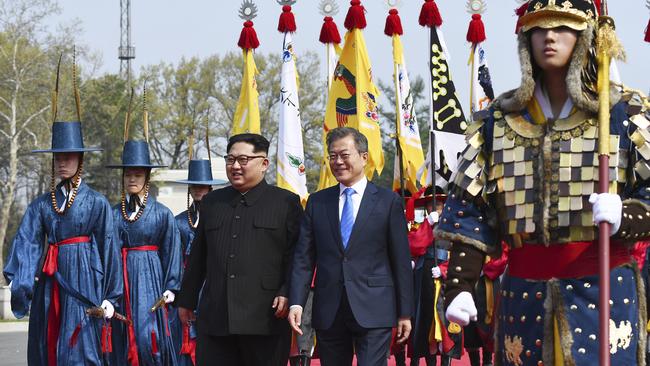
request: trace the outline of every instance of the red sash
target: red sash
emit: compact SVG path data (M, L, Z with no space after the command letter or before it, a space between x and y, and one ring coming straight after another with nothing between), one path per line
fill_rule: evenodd
M48 311L47 332L47 340L48 366L57 366L57 346L60 330L61 321L60 316L60 312L61 308L60 303L60 292L58 282L52 277L51 301ZM66 239L62 241L49 245L44 263L42 273L51 277L58 271L58 260L59 246L66 245L86 243L90 243L91 238L87 236L79 236Z
M158 246L152 245L143 246L126 248L122 248L123 277L124 281L124 293L126 312L127 318L132 321L128 327L128 343L129 341L127 357L129 364L133 366L138 366L139 363L136 340L133 322L131 307L129 285L129 280L127 266L127 260L128 252L133 251L158 251Z
M509 254L508 270L510 275L521 278L535 280L548 280L552 278L576 278L598 274L598 241L592 242L574 242L563 244L552 244L548 246L540 245L525 245L519 248L512 249ZM610 268L614 268L623 264L631 262L631 255L628 249L621 243L613 242L610 247Z

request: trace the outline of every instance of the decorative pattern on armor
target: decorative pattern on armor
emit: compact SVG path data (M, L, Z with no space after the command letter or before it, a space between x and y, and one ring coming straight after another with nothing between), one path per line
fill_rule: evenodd
M597 233L593 221L589 196L596 191L598 179L597 133L596 118L579 111L565 119L549 122L545 125L533 124L528 114L509 114L504 116L500 110L492 110L487 119L468 126L467 134L467 146L463 153L454 181L459 197L481 197L485 203L493 204L502 225L501 230L508 242L516 247L526 243L560 243L595 240ZM627 181L628 152L629 146L621 144L621 135L611 134L610 178L614 192L621 193ZM633 124L645 129L639 129L630 135L639 152L640 157L636 164L638 174L642 180L650 179L650 122L636 114ZM488 156L484 151L485 137L491 138L492 155ZM485 136L485 132L490 127L491 136Z

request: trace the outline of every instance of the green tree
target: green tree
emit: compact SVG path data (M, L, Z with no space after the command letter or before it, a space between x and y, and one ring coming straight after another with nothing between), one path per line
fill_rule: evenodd
M47 113L50 107L50 96L52 71L59 54L68 40L69 30L56 35L50 34L44 26L47 18L60 12L58 5L54 0L0 0L0 152L3 163L0 172L0 252L0 268L3 267L4 249L7 240L7 231L18 191L21 187L21 172L31 161L32 166L38 159L24 156L34 146L44 143L49 127ZM23 177L34 177L33 172L42 169L33 169L31 175L28 171ZM26 186L24 179L22 185Z

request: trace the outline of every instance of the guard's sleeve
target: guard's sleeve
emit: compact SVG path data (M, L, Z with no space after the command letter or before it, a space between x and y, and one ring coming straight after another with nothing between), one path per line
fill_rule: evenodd
M168 208L164 207L164 212L161 213L161 223L162 237L160 247L160 256L165 278L163 291L170 290L176 293L180 290L181 284L182 262L182 252L180 238L180 233L174 217L172 213Z
M120 244L117 232L117 228L113 220L113 213L109 203L104 196L101 197L96 199L96 203L94 210L96 215L93 227L93 236L98 248L101 258L104 273L103 280L103 299L110 301L114 306L118 305L119 298L123 295L123 277L120 250Z
M460 158L450 189L450 194L447 200L435 233L436 238L453 242L450 252L449 269L445 285L445 301L448 305L458 293L465 291L471 292L480 274L485 256L498 250L496 247L497 239L495 224L489 217L488 213L492 211L490 204L490 193L489 170L491 151L491 129L494 122L494 113L499 113L491 109L486 118L476 122L468 127L466 134L467 145Z
M45 241L43 219L40 213L41 200L38 199L29 205L24 215L13 241L3 272L5 278L11 285L11 304L12 310L16 318L22 318L28 313L32 297L37 269L43 250Z
M650 112L643 107L639 112L630 116L627 122L633 132L629 134L630 142L630 163L633 171L630 175L632 181L628 181L627 198L623 202L621 226L615 236L626 241L635 241L650 237Z

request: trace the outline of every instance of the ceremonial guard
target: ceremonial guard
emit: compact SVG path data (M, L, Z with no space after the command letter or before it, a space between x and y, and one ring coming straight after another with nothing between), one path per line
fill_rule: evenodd
M477 316L472 290L481 272L486 254L497 256L503 239L510 247L508 270L503 278L496 329L496 365L599 365L599 321L598 230L593 223L608 222L612 224L610 275L611 282L609 354L613 365L643 365L646 345L645 295L638 269L630 255L630 246L638 239L647 237L650 230L650 153L650 124L645 97L622 89L611 89L610 170L612 194L596 194L598 177L598 72L596 53L599 5L591 0L532 0L524 8L519 31L519 51L522 68L522 86L500 96L467 130L467 147L463 152L436 236L453 242L446 288L447 318L464 325Z
M180 234L181 245L183 256L183 270L187 265L192 242L200 219L199 214L201 201L203 197L211 191L213 185L222 185L227 182L213 179L211 168L211 160L190 160L188 170L188 179L175 182L188 185L187 210L177 215L175 218ZM170 320L175 347L179 356L179 365L184 366L195 365L196 333L194 324L181 324L175 307L170 312Z
M37 197L28 207L15 236L4 270L5 277L10 284L12 312L20 319L29 313L29 326L27 364L32 365L100 365L104 363L103 353L110 351L109 322L101 318L111 318L122 291L121 270L110 205L105 197L90 188L82 178L84 153L101 149L84 147L81 124L79 97L76 81L74 87L78 122L57 122L58 70L53 105L52 149L32 151L42 153L53 153L50 191Z
M172 340L166 304L172 303L180 287L182 254L179 231L171 211L152 197L149 190L151 170L163 166L150 163L147 114L145 95L144 128L145 140L128 140L130 109L125 128L125 141L121 164L108 166L108 168L122 168L123 188L121 202L113 207L113 214L121 245L124 283L124 297L120 308L124 310L131 324L113 332L115 343L117 364L140 365L177 365L177 359Z

